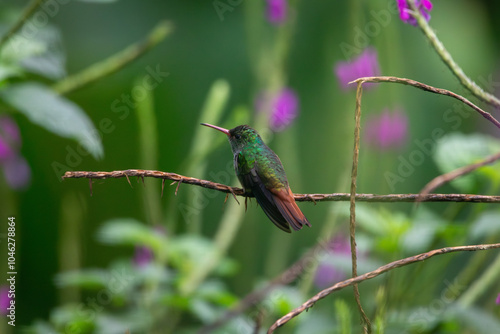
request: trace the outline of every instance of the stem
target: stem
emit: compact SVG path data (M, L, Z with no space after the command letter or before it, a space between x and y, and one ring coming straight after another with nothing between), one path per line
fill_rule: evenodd
M118 71L144 54L159 43L172 31L173 27L171 23L167 21L162 21L154 28L144 40L134 43L123 50L110 57L92 65L85 69L54 84L53 88L57 93L62 95L70 93Z
M357 271L357 264L356 243L355 238L356 220L355 206L356 184L358 169L359 153L360 131L361 106L362 94L362 82L358 82L356 96L355 119L354 144L353 161L351 176L350 207L350 240L352 264L352 277L358 276ZM357 283L353 284L354 294L357 306L365 325L364 330L365 333L371 333L371 324L369 319L363 309L361 303L359 291Z
M203 264L191 272L190 276L181 284L180 289L181 293L186 296L190 296L220 262L233 242L242 221L244 211L235 201L229 202L229 204L226 212L219 226L215 237L214 244L215 249L213 251Z
M477 299L481 297L490 286L495 283L498 282L498 278L500 274L500 253L496 258L496 259L483 274L482 276L477 279L463 295L459 298L458 302L463 306L468 307L472 305Z
M29 4L25 9L23 13L16 23L4 34L0 40L0 50L1 50L5 43L16 33L33 14L35 11L43 1L44 0L32 0Z
M474 96L491 105L498 108L500 107L500 100L496 97L486 92L463 72L460 66L455 62L451 55L446 49L443 44L438 38L434 30L430 26L426 19L421 14L416 5L414 0L407 0L412 10L411 15L416 19L419 26L430 42L442 60L459 80L461 84L471 92Z

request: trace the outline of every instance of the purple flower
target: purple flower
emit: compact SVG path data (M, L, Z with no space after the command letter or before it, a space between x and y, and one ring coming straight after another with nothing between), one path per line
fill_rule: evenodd
M10 305L10 298L8 297L9 291L9 287L5 285L1 286L0 287L0 314L8 314L7 309Z
M340 83L342 89L345 91L356 88L356 85L349 85L350 82L361 77L379 76L381 72L378 60L377 52L373 47L368 47L355 59L346 62L340 61L335 64L334 71ZM377 84L369 83L363 85L366 89Z
M406 0L397 0L397 4L399 11L401 20L406 23L408 23L412 25L417 26L417 21L409 12L410 8ZM418 9L424 18L428 21L430 20L430 12L434 6L430 0L415 0L415 3Z
M500 305L500 293L499 293L496 299L496 304L499 305Z
M153 261L154 255L151 249L147 247L143 246L136 246L134 255L133 262L135 266L141 268L146 266Z
M365 132L364 141L370 146L381 150L396 149L401 148L406 142L408 131L408 119L404 112L398 109L391 112L386 108L381 114L370 117L367 121L365 127Z
M272 104L272 112L270 116L270 126L273 131L281 131L288 127L297 116L298 112L298 99L296 95L293 90L286 88L274 97Z
M326 258L325 260L319 263L314 279L314 283L318 288L322 289L327 287L346 278L348 274L346 271L341 268L339 268L332 263ZM350 244L348 239L344 236L340 235L330 241L328 246L327 255L331 257L332 255L345 257L348 258L351 256Z
M20 155L19 150L21 146L21 138L19 129L14 120L6 116L0 116L0 167L2 167L4 175L8 185L13 189L17 190L26 188L29 184L31 179L31 170L25 158Z
M19 130L16 123L12 119L7 116L0 116L0 163L7 160L15 155L15 151L21 146L21 139L20 135Z
M291 88L284 88L276 94L271 94L261 93L256 102L256 109L259 111L263 111L269 113L269 126L274 131L282 131L292 124L293 120L298 116L298 106L299 104L297 95Z
M3 163L3 170L5 178L9 186L13 189L25 189L29 185L31 177L31 170L25 158L21 155L17 155Z
M288 6L287 0L267 0L267 17L269 21L273 24L278 25L282 23L286 20L287 16Z

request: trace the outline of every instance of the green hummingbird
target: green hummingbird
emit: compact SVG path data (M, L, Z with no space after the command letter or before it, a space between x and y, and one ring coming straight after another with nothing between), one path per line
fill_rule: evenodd
M247 125L241 125L229 130L224 128L205 123L200 124L212 128L227 134L234 157L234 166L236 174L246 193L254 196L265 213L274 224L283 231L290 233L290 226L296 231L301 229L303 225L312 226L307 219L296 204L293 193L290 189L286 175L282 164L279 158L263 141L257 131Z

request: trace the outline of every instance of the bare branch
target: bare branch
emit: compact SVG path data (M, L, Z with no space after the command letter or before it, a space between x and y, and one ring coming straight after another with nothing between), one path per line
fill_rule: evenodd
M500 122L489 113L480 108L462 96L448 90L434 87L414 80L389 76L380 76L376 77L364 77L356 79L352 83L356 83L375 82L373 83L385 82L398 83L415 87L425 91L431 92L437 94L448 96L452 97L464 103L472 108L479 113L479 114L492 123L498 128L500 129Z
M354 141L353 160L351 175L350 204L350 245L351 251L352 273L352 277L357 277L357 259L355 235L356 223L355 196L356 197L358 167L359 157L360 135L361 108L362 92L362 82L358 82L356 96L355 119ZM359 290L357 284L353 284L353 290L356 303L364 325L363 327L364 333L371 334L371 324L370 320L363 309L361 302Z
M299 277L310 262L316 258L320 251L325 249L328 247L328 243L323 240L308 250L303 256L280 274L270 281L264 286L250 293L238 302L239 303L228 311L220 318L215 322L204 327L197 334L204 334L209 333L217 329L233 318L256 304L268 295L276 286L289 284Z
M196 178L184 176L174 173L150 170L131 169L108 172L72 171L65 172L61 179L74 178L101 179L116 178L127 178L131 176L148 177L178 181L182 179L182 183L199 186L209 189L216 190L225 193L231 193L236 196L251 197L240 188L236 187L232 187L222 184ZM493 196L469 194L429 194L420 198L418 194L390 194L386 195L368 194L356 194L355 201L370 202L415 202L419 200L422 202L460 202L483 203L500 203L500 196ZM333 193L331 194L294 194L295 200L301 202L341 201L350 201L350 193Z
M438 176L429 182L421 191L419 195L422 196L426 196L435 189L446 183L447 183L455 179L470 173L481 167L494 162L500 159L500 152L491 156L490 156L483 160L476 163L459 168L447 173Z
M374 278L384 273L397 268L418 262L426 260L437 255L455 252L468 251L490 250L491 249L500 248L500 243L494 244L486 244L466 246L449 247L437 249L431 251L395 261L385 265L375 270L356 277L345 280L323 290L308 300L300 306L279 319L269 328L268 333L269 334L273 333L277 328L282 326L292 319L313 306L318 301L335 292L352 285L358 283Z

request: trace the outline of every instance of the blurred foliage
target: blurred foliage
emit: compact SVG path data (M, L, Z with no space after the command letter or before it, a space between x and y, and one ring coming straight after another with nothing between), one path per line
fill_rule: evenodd
M30 21L0 48L0 113L12 116L20 126L23 140L22 152L34 172L31 186L23 192L9 189L0 177L0 218L17 217L17 327L33 333L195 333L218 319L253 290L264 286L318 242L328 244L335 235L347 235L349 210L347 203L300 204L313 227L288 236L275 228L252 200L246 210L224 194L182 184L162 187L160 180L116 180L94 181L90 197L87 180L59 180L65 170L156 169L236 185L229 147L223 135L199 126L203 121L229 128L246 122L254 126L283 162L294 193L327 193L347 191L352 154L354 91L343 92L332 70L337 61L348 61L369 45L377 50L382 74L406 77L463 94L462 87L434 53L418 29L400 22L394 0L354 1L289 1L288 21L278 26L266 20L266 1L51 1L43 4ZM360 285L361 299L376 333L491 333L500 327L500 307L494 301L500 290L498 251L443 256L396 270ZM375 150L361 144L358 191L370 193L416 193L434 176L477 161L500 150L498 130L455 101L391 83L363 93L363 121L389 108L407 113L409 141L395 150ZM500 235L500 210L492 204L444 203L421 204L357 204L359 272L363 273L391 261L439 247L498 242ZM489 1L435 1L430 24L467 74L491 93L498 93L499 5ZM320 289L313 284L318 262L324 262L345 273L350 273L350 255L324 248L315 256L295 282L274 288L264 299L230 320L214 333L253 333L262 318L261 334L276 319L292 310ZM279 333L355 333L360 330L358 313L350 288L333 294L280 329ZM109 69L106 61L149 34L157 22L172 21L176 31L149 52L92 81L61 95L57 86L96 64ZM290 86L299 98L300 114L289 128L277 133L270 130L268 113L254 111L263 93L273 93ZM498 161L438 189L442 191L499 195L500 168ZM4 35L21 16L28 1L5 0L0 5L0 37ZM14 329L1 322L0 333L15 333ZM388 183L387 173L401 176L397 183ZM0 265L6 268L6 252L0 252ZM0 246L6 242L1 230Z

